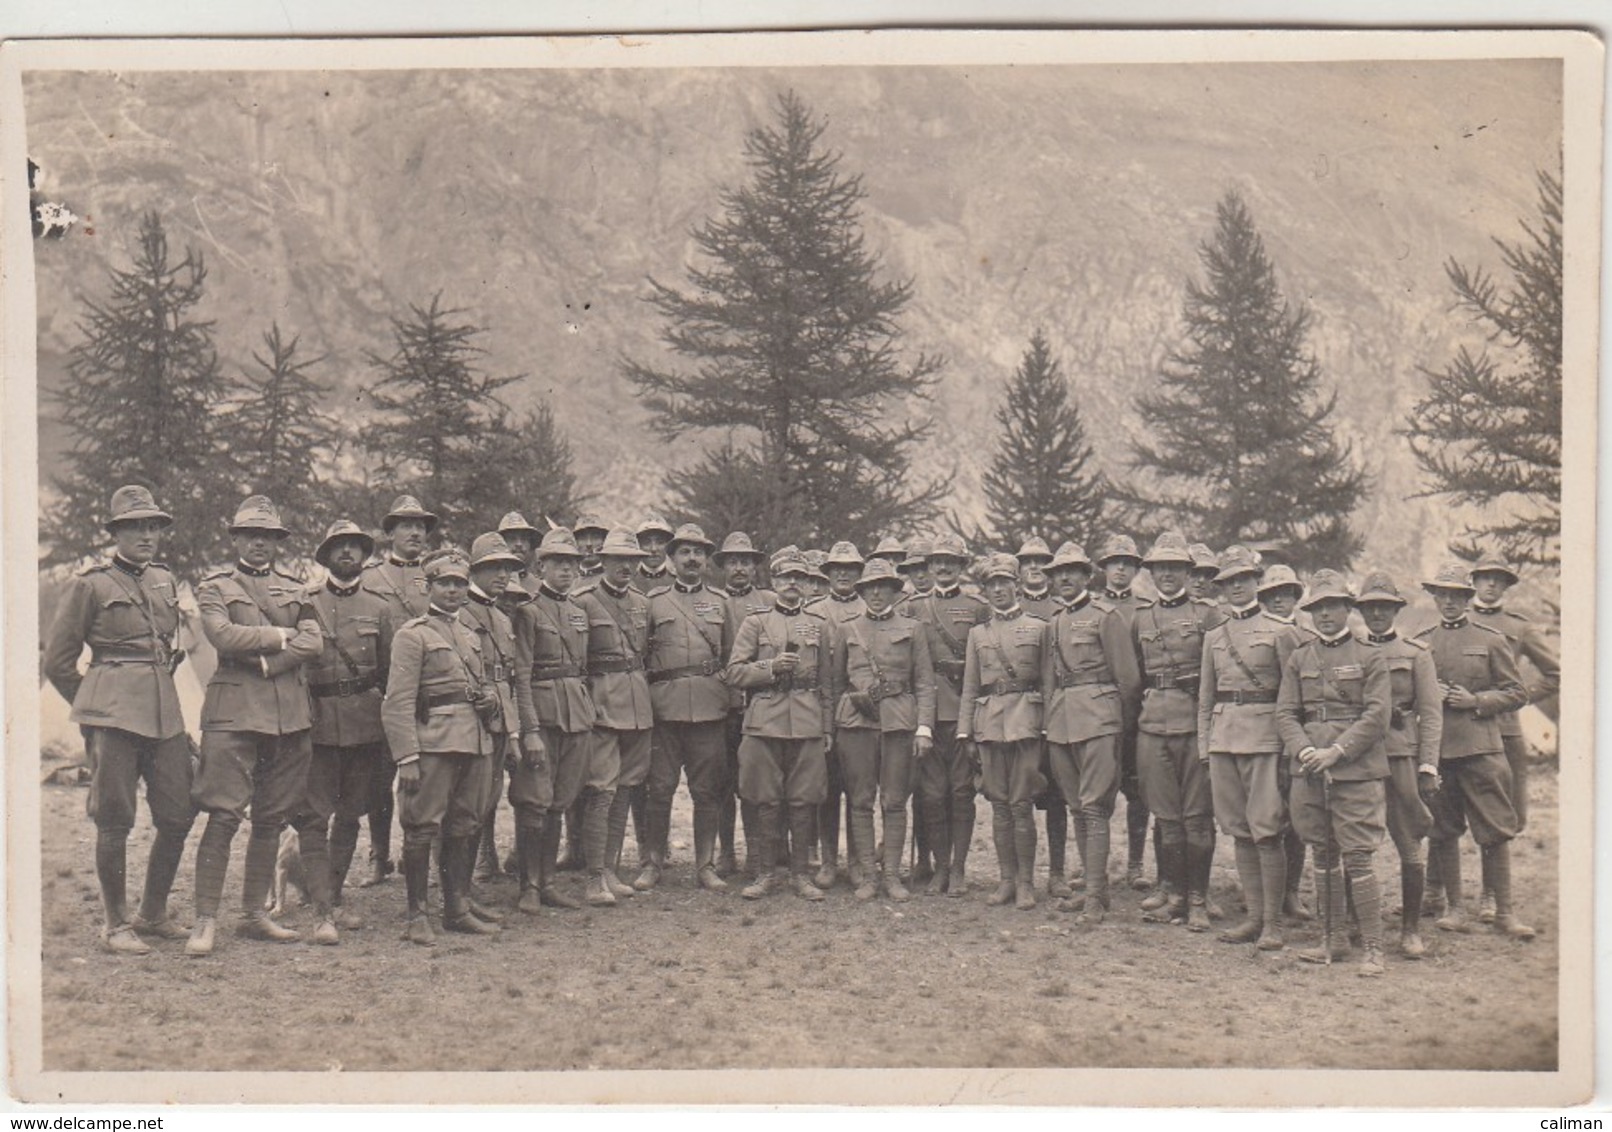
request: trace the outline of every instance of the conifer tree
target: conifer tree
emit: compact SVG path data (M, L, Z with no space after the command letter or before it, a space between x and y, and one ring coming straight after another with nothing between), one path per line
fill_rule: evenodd
M719 192L720 212L691 233L704 262L689 268L686 291L650 279L649 301L666 320L663 341L687 368L660 368L625 358L622 369L656 417L655 428L668 439L711 430L723 432L733 455L715 454L679 480L673 508L723 528L751 530L764 545L819 542L830 537L860 539L911 526L947 488L946 480L915 484L907 473L914 448L930 433L930 423L909 416L908 402L927 396L941 359L923 353L908 364L899 359L899 316L914 292L911 280L879 281L880 257L865 247L859 205L866 195L861 177L841 172L841 154L821 147L825 126L793 92L779 97L775 123L752 130L744 143L750 183ZM718 518L734 499L726 467L735 458L754 474L756 490L741 512Z
M1560 557L1563 290L1562 187L1560 177L1539 171L1537 219L1520 223L1526 238L1516 243L1495 239L1508 280L1498 281L1482 267L1472 268L1452 258L1444 266L1456 296L1455 308L1485 334L1486 344L1475 356L1464 344L1440 371L1425 370L1430 393L1411 410L1406 431L1413 453L1429 479L1428 495L1446 495L1458 504L1483 508L1481 518L1467 525L1450 549L1471 561L1484 549L1495 550L1517 564L1558 565Z
M46 507L42 524L47 563L75 562L108 544L102 525L110 493L124 483L144 483L176 520L164 544L163 557L180 576L193 580L199 571L228 557L225 524L234 505L244 494L219 436L220 409L229 390L213 344L213 323L195 316L204 295L207 273L202 254L190 248L174 263L160 216L151 211L141 218L131 267L110 270L110 297L103 303L89 302L68 360L69 384L48 399L71 439L63 472L51 479L60 499Z
M987 521L994 531L985 544L1017 546L1030 536L1039 536L1055 548L1065 540L1077 541L1094 553L1094 541L1106 530L1104 519L1109 488L1104 476L1094 467L1093 452L1077 405L1069 398L1069 386L1042 333L1038 328L1008 386L1006 397L995 413L1001 431L993 460L981 481L988 501Z
M1173 524L1213 546L1260 541L1281 543L1297 568L1346 567L1362 546L1349 521L1369 485L1350 445L1336 439L1331 422L1337 393L1323 393L1321 370L1306 346L1311 314L1304 305L1287 302L1250 213L1239 194L1232 190L1218 203L1216 231L1199 247L1205 281L1189 280L1183 310L1185 342L1164 361L1156 392L1139 396L1135 404L1151 436L1133 441L1133 463L1139 473L1123 494L1135 512L1131 520L1144 531Z

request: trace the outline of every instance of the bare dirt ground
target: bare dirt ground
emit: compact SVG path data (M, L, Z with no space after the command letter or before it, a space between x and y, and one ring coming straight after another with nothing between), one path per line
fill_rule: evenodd
M178 942L161 944L145 958L100 953L92 836L81 787L43 787L43 1027L46 1070L471 1070L828 1067L1219 1067L1554 1070L1557 1059L1557 776L1541 767L1532 781L1530 827L1513 847L1519 912L1541 932L1534 943L1426 930L1431 955L1412 963L1395 952L1398 922L1387 924L1388 974L1374 981L1356 977L1353 961L1326 969L1299 962L1295 949L1319 941L1319 925L1290 926L1288 950L1271 954L1139 920L1140 894L1118 887L1108 923L1084 930L1044 898L1032 913L985 906L985 888L997 876L983 801L969 870L977 891L964 900L917 897L905 905L857 902L842 882L824 904L810 905L785 892L755 904L691 887L686 799L680 796L673 837L676 864L658 891L611 909L515 916L500 937L442 936L430 951L400 941L405 901L399 878L348 897L370 924L332 948L247 942L223 931L214 957L187 961ZM1236 898L1229 843L1222 838L1214 878L1214 898L1234 915ZM196 837L193 833L172 906L188 922ZM150 829L142 824L130 845L131 893L139 893ZM1397 857L1385 845L1376 867L1397 906ZM237 839L225 907L238 903L244 834ZM1479 865L1468 842L1464 875L1474 903ZM499 905L514 902L513 880L485 887ZM500 812L500 841L511 835L508 810ZM305 908L287 922L311 928Z

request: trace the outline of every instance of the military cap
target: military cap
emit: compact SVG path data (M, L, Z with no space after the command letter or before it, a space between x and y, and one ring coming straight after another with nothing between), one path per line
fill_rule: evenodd
M497 528L497 533L506 536L513 533L522 533L530 535L534 541L541 539L543 532L529 523L519 511L511 511L504 515Z
M812 568L805 556L796 545L791 544L780 549L772 555L769 565L769 572L775 578L785 575L794 575L808 577L812 575Z
M555 557L581 557L574 535L568 528L555 528L545 533L536 551L537 560Z
M702 528L696 524L686 523L677 528L668 544L668 553L673 552L679 544L687 543L704 547L708 553L716 549L715 545L705 534Z
M509 547L502 534L498 532L488 532L480 535L473 541L470 550L470 566L474 567L489 563L505 563L515 567L525 565L524 560Z
M1183 535L1175 531L1166 531L1159 535L1142 560L1144 565L1149 566L1169 563L1185 565L1191 567L1196 564L1192 552Z
M1284 564L1278 563L1266 569L1257 587L1257 593L1261 595L1280 588L1289 587L1299 589L1302 595L1305 587L1291 567Z
M601 557L611 557L646 558L650 556L639 545L633 531L622 526L608 531L600 553Z
M825 551L813 548L802 552L802 556L807 565L810 576L826 582L827 577L822 568L827 555Z
M823 565L846 565L865 566L865 561L854 544L848 540L834 543L824 560Z
M1401 606L1408 604L1390 575L1385 572L1378 571L1367 574L1361 583L1361 590L1355 602L1362 605L1374 602L1392 603Z
M636 527L636 535L641 537L646 534L658 532L663 533L669 538L674 535L675 530L663 516L657 513L651 513Z
M764 560L766 556L754 546L748 533L736 530L726 536L720 549L712 555L712 559L719 564L726 557L750 557L758 561Z
M1422 588L1430 592L1437 589L1460 591L1470 594L1475 593L1475 589L1471 582L1468 568L1460 562L1451 561L1442 565L1435 574L1433 578L1422 583Z
M461 549L454 546L447 546L432 552L422 562L423 573L428 581L444 577L456 577L468 582L469 578L470 562Z
M1239 576L1250 574L1257 575L1261 574L1261 568L1255 555L1248 547L1239 544L1235 544L1225 549L1219 557L1219 567L1215 577L1216 582L1225 582Z
M271 533L278 539L285 539L291 532L282 523L277 508L266 495L252 495L242 502L228 528L229 533L234 534L249 531L263 531Z
M1037 536L1032 536L1024 541L1020 547L1015 557L1020 563L1037 560L1049 562L1054 558L1053 552L1044 539Z
M607 534L610 528L597 513L590 513L578 515L571 529L574 535L587 531L596 531L601 534Z
M411 495L404 494L397 497L383 520L382 527L384 533L389 534L399 522L409 519L421 520L426 524L427 534L435 529L440 518L435 514L424 509L418 500Z
M1327 600L1342 600L1352 605L1356 600L1344 576L1338 572L1330 569L1320 569L1311 576L1308 592L1301 603L1301 608L1308 609ZM1284 567L1272 567L1272 573Z
M1471 575L1474 579L1479 573L1498 573L1504 575L1510 584L1515 584L1520 581L1520 577L1515 570L1495 554L1487 553L1471 569Z
M149 489L140 485L126 485L117 489L112 495L107 519L104 524L105 530L112 531L117 523L159 518L165 527L173 524L172 516L157 506Z
M854 584L858 590L866 586L880 582L888 582L900 588L902 580L895 567L887 558L873 558L867 562L860 576Z
M366 559L375 551L375 540L354 522L342 518L330 524L323 538L314 553L315 562L328 568L329 564L328 558L336 542L348 538L358 539L363 549L363 554Z
M897 566L898 571L903 571L926 564L933 551L933 544L930 539L916 538L909 541L906 547L906 555Z
M1053 557L1048 569L1054 572L1068 568L1082 568L1090 572L1093 565L1083 547L1073 541L1065 541L1058 549Z
M1188 549L1193 561L1192 572L1206 571L1210 573L1218 573L1220 559L1206 543L1192 543Z
M874 550L869 553L868 560L885 559L898 566L907 558L907 551L899 539L892 535L887 535L880 539Z
M1129 558L1141 563L1141 557L1134 539L1127 535L1119 534L1109 536L1104 543L1100 554L1096 560L1097 566L1106 566L1108 562L1121 558Z
M929 555L930 560L941 558L948 558L967 564L971 559L965 542L961 537L954 534L943 534L936 537Z
M978 573L982 582L998 577L1007 577L1018 580L1020 564L1015 556L1004 553L993 553L984 558L979 566Z

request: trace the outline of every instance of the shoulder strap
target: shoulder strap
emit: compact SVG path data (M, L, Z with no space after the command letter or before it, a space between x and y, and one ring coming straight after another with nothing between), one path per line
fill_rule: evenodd
M1235 636L1228 623L1225 627L1229 655L1232 660L1258 690L1268 691L1267 685L1259 676L1244 660L1236 645Z
M154 644L159 646L159 651L167 647L167 643L159 632L156 623L154 613L151 606L149 594L140 585L131 585L121 571L116 569L108 569L107 572L125 593L129 595L140 610L151 632Z
M875 681L881 684L885 682L883 671L867 642L862 630L862 624L866 619L859 616L846 623L852 637L862 649L874 674Z
M934 626L952 654L954 660L963 659L966 654L966 634L964 639L960 640L952 634L937 611L936 604L938 599L931 596L927 604L930 615L927 622Z
M472 686L476 683L468 661L460 650L458 643L452 631L437 623L437 619L428 614L418 620L432 631L450 647L464 670L467 686Z
M324 619L321 615L317 601L310 597L306 603L313 613L315 619L319 624L322 632L330 642L352 676L357 677L361 676L360 667L356 661L341 644L334 625L326 625Z
M722 652L719 641L713 641L702 622L691 616L681 603L674 598L670 603L681 617L696 630L698 634L705 642L714 656L720 661Z

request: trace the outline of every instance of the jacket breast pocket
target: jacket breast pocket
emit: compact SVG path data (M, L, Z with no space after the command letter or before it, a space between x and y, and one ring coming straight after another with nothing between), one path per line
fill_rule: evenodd
M244 595L226 597L225 604L231 623L244 626L263 626L266 622L256 602Z
M1324 687L1320 667L1302 666L1299 673L1304 700L1309 703L1319 703L1324 697Z
M1459 676L1457 681L1470 690L1480 690L1488 687L1490 683L1489 649L1483 646L1467 646L1462 648L1458 668Z

